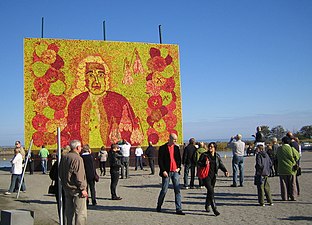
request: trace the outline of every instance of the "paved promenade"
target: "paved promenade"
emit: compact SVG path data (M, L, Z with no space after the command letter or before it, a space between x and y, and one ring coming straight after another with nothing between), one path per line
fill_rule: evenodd
M110 176L100 177L100 182L96 184L98 206L88 208L88 224L121 224L142 225L167 224L174 225L197 224L215 224L219 225L232 224L284 224L312 224L312 151L309 152L303 152L302 163L302 176L299 177L301 188L301 193L296 202L282 202L280 197L279 178L275 177L269 178L274 202L274 206L268 206L262 207L258 206L256 186L253 185L253 181L255 157L245 157L245 186L235 188L229 187L231 183L231 178L224 177L220 170L215 190L216 194L216 202L221 215L216 217L211 213L204 212L204 206L206 189L197 189L181 190L182 194L183 211L187 214L184 216L176 215L175 210L173 189L169 189L163 207L163 213L157 213L155 209L160 187L161 178L157 175L151 176L147 174L151 173L147 167L145 171L130 169L130 178L120 180L118 185L117 192L123 199L120 201L114 201L110 200ZM0 209L26 209L35 211L35 224L42 225L58 224L58 220L56 208L55 197L47 194L48 187L51 182L48 175L42 175L39 172L33 175L25 174L27 193L21 193L17 201L15 193L6 197L3 193L8 189L10 182L10 172L0 170ZM230 172L232 174L231 163L231 158L222 159ZM181 175L181 185L183 180Z

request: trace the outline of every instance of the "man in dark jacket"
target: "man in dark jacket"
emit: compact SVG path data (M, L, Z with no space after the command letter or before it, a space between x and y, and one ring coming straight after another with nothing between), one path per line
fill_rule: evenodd
M91 150L88 144L87 144L83 146L83 152L81 156L83 159L85 169L87 184L87 189L90 189L91 194L92 204L93 206L97 205L96 198L95 179L96 170L94 164L94 158L92 154L91 155ZM89 205L89 198L87 198L87 205Z
M123 199L119 196L117 196L117 192L116 192L118 181L119 181L120 169L122 167L122 163L121 160L124 156L122 154L119 150L119 146L117 144L113 144L111 147L111 149L108 154L108 158L110 166L111 182L110 186L111 192L112 200L119 200Z
M87 215L86 198L88 197L87 188L87 184L84 165L83 159L81 158L80 153L82 149L80 140L72 140L70 144L71 151L67 154L62 156L58 172L60 177L63 189L65 193L65 224L72 224L73 220L77 224L86 224L87 219Z
M188 180L189 170L191 173L190 188L194 188L195 170L194 154L196 150L195 144L195 140L194 138L190 138L189 143L184 149L182 160L182 164L184 165L184 188L187 189L189 188L189 178Z
M159 174L162 178L162 187L158 198L157 207L157 212L161 212L161 207L164 201L165 196L168 189L170 178L171 178L173 184L175 195L176 214L181 215L186 215L183 211L182 213L181 197L179 180L180 176L179 174L181 167L181 159L180 150L178 145L176 145L177 139L177 135L173 133L169 135L169 142L159 147L158 161L160 170Z
M149 142L149 145L145 152L145 154L148 158L148 160L151 171L150 175L154 175L155 173L155 164L156 150L154 146L153 147L152 142Z

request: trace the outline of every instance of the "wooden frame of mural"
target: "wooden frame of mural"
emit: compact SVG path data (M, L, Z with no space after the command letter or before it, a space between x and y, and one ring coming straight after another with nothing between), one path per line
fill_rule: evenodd
M180 83L179 52L177 45L98 41L49 39L26 38L24 42L24 63L25 141L33 139L35 148L40 148L43 144L56 149L56 133L57 127L61 127L61 142L62 146L68 145L70 141L76 139L81 140L83 144L89 144L92 148L107 147L123 139L129 141L133 146L140 145L146 146L150 140L155 146L167 142L169 133L176 133L178 137L178 143L182 144L183 140L182 127L182 111Z

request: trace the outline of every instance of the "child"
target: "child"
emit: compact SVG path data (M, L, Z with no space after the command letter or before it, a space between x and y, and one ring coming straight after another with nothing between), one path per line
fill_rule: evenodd
M258 153L256 156L256 162L255 169L256 167L255 181L255 185L257 185L258 197L258 201L260 205L261 206L265 206L264 201L264 193L266 196L267 201L270 206L274 205L273 204L272 199L270 191L270 186L268 180L268 176L270 173L270 169L272 165L272 162L270 158L264 149L264 145L258 145L257 148Z
M110 188L111 190L112 200L121 200L122 198L117 196L116 192L116 188L118 183L119 178L119 174L120 174L119 170L121 166L121 161L122 155L119 150L119 146L117 144L113 144L111 147L111 149L108 154L109 163L110 165L111 183Z

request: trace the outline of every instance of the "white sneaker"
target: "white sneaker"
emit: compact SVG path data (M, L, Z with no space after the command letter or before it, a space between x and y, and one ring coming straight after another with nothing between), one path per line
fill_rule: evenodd
M8 192L3 193L6 195L11 195L11 193L7 191Z

